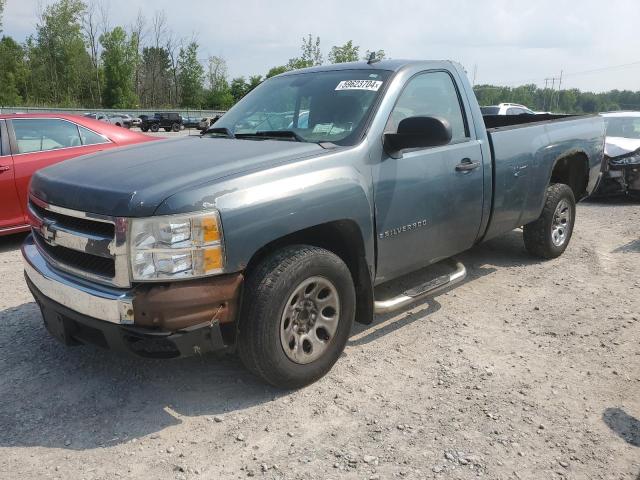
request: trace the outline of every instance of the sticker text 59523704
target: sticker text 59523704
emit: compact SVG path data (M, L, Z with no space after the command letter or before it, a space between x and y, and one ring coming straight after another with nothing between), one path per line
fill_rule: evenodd
M335 89L336 91L343 90L361 90L378 91L383 82L378 80L346 80L340 82Z

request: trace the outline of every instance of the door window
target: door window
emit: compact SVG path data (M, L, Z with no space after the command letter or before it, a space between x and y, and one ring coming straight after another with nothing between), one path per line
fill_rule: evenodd
M78 126L82 143L82 145L94 145L98 144L109 143L109 140L103 136L96 133L82 126Z
M429 72L417 75L408 82L401 94L391 114L385 130L389 132L396 132L399 122L406 118L416 116L425 116L440 117L449 121L452 131L452 143L460 142L466 140L469 135L464 119L463 112L457 90L450 75L444 72Z
M58 119L14 119L12 123L15 133L18 152L22 154L34 152L81 146L82 142L76 124L67 121Z

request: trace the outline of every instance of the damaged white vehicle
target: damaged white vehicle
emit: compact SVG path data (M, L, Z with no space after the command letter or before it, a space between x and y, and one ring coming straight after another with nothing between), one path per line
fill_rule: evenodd
M598 194L606 195L622 193L640 197L640 112L613 112L601 114L605 118L606 130L605 159L602 181L598 190Z

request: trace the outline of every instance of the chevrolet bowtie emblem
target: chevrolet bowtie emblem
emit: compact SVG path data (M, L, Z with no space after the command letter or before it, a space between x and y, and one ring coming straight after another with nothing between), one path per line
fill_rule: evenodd
M50 222L44 222L41 227L40 230L41 234L44 239L48 244L53 245L55 242L56 231L51 229L52 223Z

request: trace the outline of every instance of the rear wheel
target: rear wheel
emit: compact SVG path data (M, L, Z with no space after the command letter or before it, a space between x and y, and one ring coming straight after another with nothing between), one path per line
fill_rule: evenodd
M535 221L524 226L523 236L526 249L533 255L547 259L555 258L561 255L567 247L571 238L575 221L576 205L574 195L570 187L564 184L552 184L547 188L544 208L539 218Z
M355 315L355 290L349 269L341 259L329 251L314 246L290 246L274 253L265 259L251 271L247 278L238 343L239 354L247 368L271 384L285 388L298 388L316 381L328 372L341 354L348 338Z

